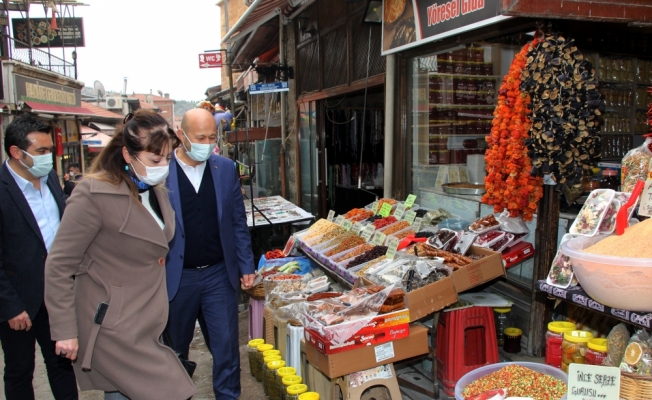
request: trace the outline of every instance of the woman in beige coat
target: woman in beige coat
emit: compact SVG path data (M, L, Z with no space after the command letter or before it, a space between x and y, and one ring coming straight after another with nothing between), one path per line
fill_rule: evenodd
M175 134L159 114L143 110L125 118L126 122L94 162L90 176L79 183L69 200L58 232L47 259L45 270L45 299L50 317L52 340L56 341L56 350L59 355L75 360L75 374L81 390L104 390L106 399L159 400L186 400L196 393L193 383L172 349L163 345L159 339L167 323L168 307L165 278L165 259L174 230L174 214L162 183L167 175L170 153L177 143Z

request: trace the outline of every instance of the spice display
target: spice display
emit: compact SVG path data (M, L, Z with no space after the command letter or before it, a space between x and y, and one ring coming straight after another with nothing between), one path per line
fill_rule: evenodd
M367 262L375 259L379 257L384 256L387 251L387 246L375 246L374 248L359 256L355 257L347 266L347 270L361 264L363 264Z
M332 222L331 222L326 219L320 219L314 224L310 227L306 233L302 238L303 241L307 241L325 233L329 230L338 226Z
M530 121L527 115L531 97L520 89L522 75L527 59L526 55L532 46L536 45L537 39L530 45L525 45L513 60L508 73L504 78L498 93L498 104L494 112L495 117L492 122L491 134L486 137L488 147L485 157L487 175L485 179L486 192L482 198L483 202L494 206L494 212L510 211L511 217L522 216L525 221L531 221L536 210L537 204L543 194L543 181L541 177L535 177L531 175L532 163L525 144L529 137Z
M366 219L367 222L374 222L378 220L385 218L379 215L373 215Z
M482 247L488 247L495 243L501 239L505 236L505 232L500 231L496 230L493 230L482 234L477 237L475 241L475 245Z
M573 331L565 332L562 344L562 362L561 369L568 374L568 368L571 363L585 364L585 356L588 345L588 341L593 338L593 334L587 331Z
M600 158L601 143L599 134L599 117L604 111L604 105L597 88L598 84L592 65L578 49L573 39L567 39L558 33L546 34L544 39L532 44L528 49L526 64L522 72L523 79L519 88L531 96L532 105L530 133L530 138L526 140L529 155L532 159L532 175L541 176L549 174L559 187L580 187L584 170L589 169Z
M354 222L364 221L365 220L373 215L373 213L362 208L355 208L345 214L344 216L345 218Z
M586 352L585 357L586 364L590 365L594 365L601 366L606 358L607 354L607 339L597 338L593 338L588 343L588 348Z
M362 254L367 251L371 250L374 246L366 243L356 247L351 251L339 257L333 259L333 261L339 263L344 261Z
M621 191L631 193L639 179L645 181L648 173L649 164L652 157L652 149L648 146L652 146L652 137L648 137L642 145L629 151L622 160L621 177Z
M626 326L622 322L611 329L607 339L608 354L603 364L606 366L619 367L628 343L630 339L630 335Z
M624 234L619 236L614 235L608 237L582 251L584 251L588 253L630 258L652 258L652 246L650 246L649 240L640 240L643 238L648 238L652 237L652 219L648 219L627 228Z
M390 235L394 233L402 230L410 226L410 224L406 221L400 221L394 224L393 224L386 229L381 232L385 234L386 235Z
M328 257L332 256L353 248L357 246L365 243L365 239L356 235L346 237L344 240L343 240L335 247L324 253Z
M598 229L607 210L615 194L614 190L606 189L598 189L591 192L570 229L570 233L583 235L592 236L598 233Z
M272 250L265 253L265 258L268 260L280 258L284 258L286 257L282 251L278 249L274 249L276 250Z
M560 399L567 393L567 387L565 383L548 375L537 372L525 367L513 364L511 364L468 385L463 391L464 398L468 398L491 390L502 389L507 389L508 396L517 397L527 397L536 400L541 400Z
M477 233L481 233L485 231L489 228L497 227L501 224L496 220L495 215L491 214L481 218L472 223L469 228Z
M548 324L548 330L546 334L546 349L545 362L546 364L557 368L561 368L562 358L562 350L563 334L566 332L572 331L576 329L576 325L574 323L562 321L553 321Z
M393 206L397 203L397 201L393 199L383 198L378 201L378 210L380 210L385 203L389 204Z
M347 232L344 228L336 225L329 228L323 235L315 237L309 240L305 242L311 246L315 246L325 242L334 238Z
M652 339L645 330L640 330L631 336L630 340L625 350L620 367L621 371L643 375L652 375Z
M380 229L387 226L397 222L397 219L393 216L387 216L389 217L382 218L375 221L373 223L376 229Z
M413 230L409 229L405 230L405 231L394 234L393 236L400 240L408 236L415 234L415 233Z
M378 258L369 262L363 267L358 271L356 273L357 276L360 277L364 276L366 272L367 271L372 267L378 265L378 264L387 260L387 256L382 256Z

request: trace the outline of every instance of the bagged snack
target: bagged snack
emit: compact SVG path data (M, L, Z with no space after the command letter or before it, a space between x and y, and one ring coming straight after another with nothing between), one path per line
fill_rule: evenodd
M630 339L630 335L625 324L621 323L613 328L607 337L608 343L608 354L602 365L616 367L620 366L625 350Z
M652 137L648 137L642 145L629 151L622 160L621 179L621 191L631 193L638 180L642 180L645 181L648 171L650 159L652 158L652 152L649 147L652 146Z
M652 349L650 336L643 330L639 330L631 337L624 353L620 366L621 371L643 375L652 375Z

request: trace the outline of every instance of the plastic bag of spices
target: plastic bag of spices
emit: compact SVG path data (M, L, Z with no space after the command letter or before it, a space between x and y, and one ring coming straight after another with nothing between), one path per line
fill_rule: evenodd
M611 330L607 338L608 354L602 364L606 366L619 367L623 357L626 348L630 338L630 335L624 323L620 323Z
M642 145L629 151L622 160L621 179L621 191L631 193L638 180L642 180L645 181L648 173L649 164L652 157L652 137L648 137Z

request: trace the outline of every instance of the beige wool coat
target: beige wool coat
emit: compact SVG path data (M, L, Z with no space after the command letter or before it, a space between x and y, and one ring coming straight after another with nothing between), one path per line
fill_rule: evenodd
M165 259L175 226L174 214L165 190L155 190L165 225L163 231L153 217L131 194L126 182L116 187L107 182L90 178L79 182L68 201L65 213L45 265L45 300L50 319L52 339L56 341L77 338L79 342L79 355L74 367L77 380L81 390L118 391L133 400L184 400L194 396L196 389L173 351L158 340L166 325L168 314L168 301L166 287ZM99 302L109 303L108 309L101 326L93 322Z

